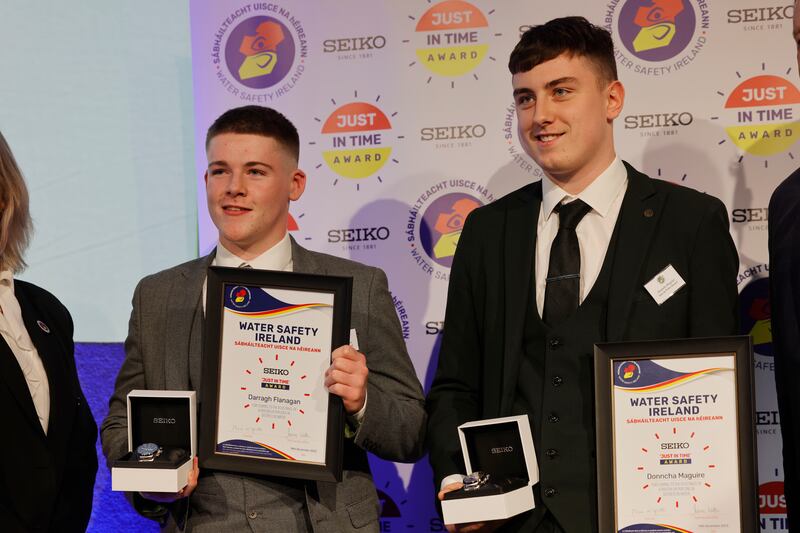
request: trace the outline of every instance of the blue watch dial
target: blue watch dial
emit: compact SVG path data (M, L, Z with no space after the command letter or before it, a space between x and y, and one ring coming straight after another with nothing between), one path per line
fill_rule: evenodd
M144 443L137 447L136 451L137 455L142 456L151 456L155 454L160 448L157 444L151 443Z

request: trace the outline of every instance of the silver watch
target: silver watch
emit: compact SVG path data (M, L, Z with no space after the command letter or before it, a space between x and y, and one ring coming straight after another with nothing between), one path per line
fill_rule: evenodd
M479 471L472 473L464 478L463 482L465 491L468 491L477 489L484 485L488 482L490 475L487 473Z
M143 443L137 447L135 453L139 462L151 462L157 457L161 455L163 448L155 443Z

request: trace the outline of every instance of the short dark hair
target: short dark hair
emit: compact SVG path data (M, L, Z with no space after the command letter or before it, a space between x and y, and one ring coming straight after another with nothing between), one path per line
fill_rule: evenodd
M299 160L299 137L296 127L282 114L272 108L254 105L250 105L231 109L225 112L215 120L208 130L205 143L207 149L211 139L218 135L227 133L250 134L258 135L274 139L290 152L295 159Z
M602 80L610 82L618 79L613 43L610 33L605 29L592 24L582 16L570 16L551 20L544 24L531 27L522 36L510 56L508 68L512 74L529 71L540 64L553 59L563 54L586 57L596 66Z

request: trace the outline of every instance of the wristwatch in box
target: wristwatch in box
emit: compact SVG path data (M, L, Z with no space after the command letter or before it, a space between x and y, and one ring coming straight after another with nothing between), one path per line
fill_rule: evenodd
M158 445L154 443L143 443L136 448L136 457L139 462L151 462L162 453L163 449Z

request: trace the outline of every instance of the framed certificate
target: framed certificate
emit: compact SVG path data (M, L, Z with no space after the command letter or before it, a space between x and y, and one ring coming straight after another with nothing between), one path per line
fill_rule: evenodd
M758 530L758 511L751 340L749 336L599 344L595 346L595 385L599 532L693 532L726 533Z
M341 481L344 426L343 406L339 397L328 393L324 384L324 373L331 363L332 350L349 342L352 278L212 266L208 269L202 370L200 452L200 467L240 472L329 481Z

